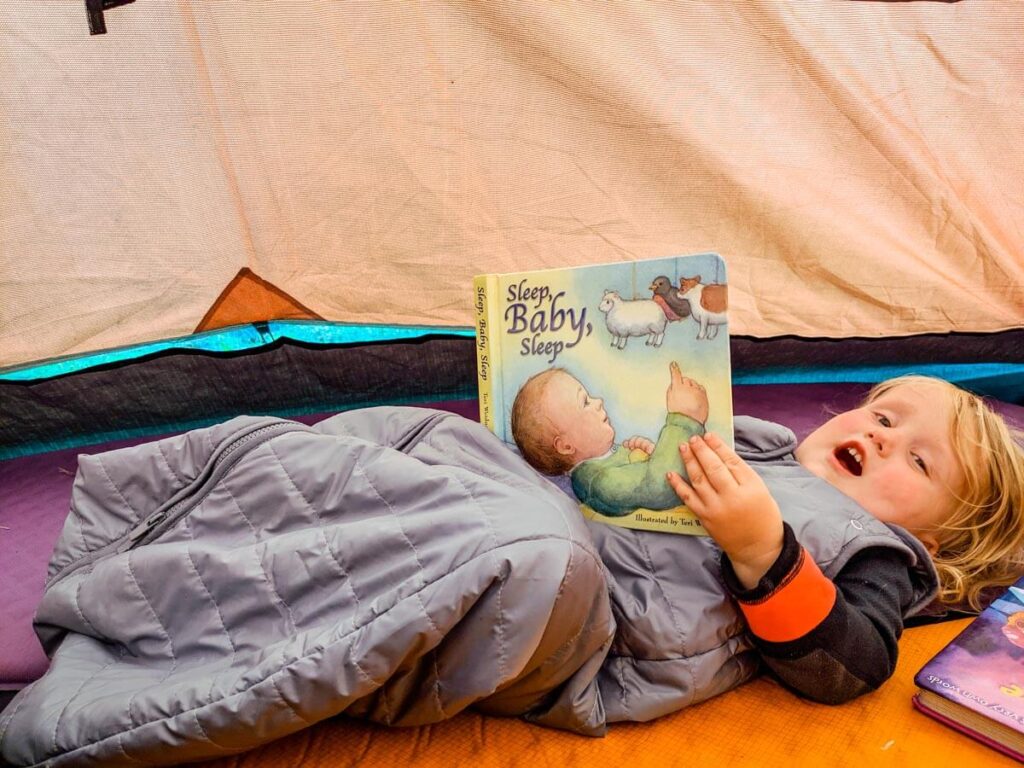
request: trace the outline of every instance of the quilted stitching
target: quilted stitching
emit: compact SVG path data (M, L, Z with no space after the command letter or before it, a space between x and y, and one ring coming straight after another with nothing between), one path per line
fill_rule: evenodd
M80 579L76 586L73 599L73 606L76 613L82 620L83 624L90 628L99 639L104 639L102 634L97 629L87 618L81 608L80 600L83 583Z
M231 648L231 662L237 655L237 649L228 629L219 605L207 586L195 563L191 550L186 548L184 555L188 566L196 576L204 593L209 600L217 614L222 631Z
M303 484L317 477L306 468L297 476L292 467L294 456L269 443L250 453L218 481L218 490L191 511L192 520L168 529L157 542L113 557L119 568L84 568L50 589L44 602L75 615L76 626L87 626L101 596L108 593L102 585L121 577L142 600L137 606L123 600L115 607L138 612L137 627L125 627L124 618L103 621L100 626L127 629L137 640L150 636L167 650L158 659L131 659L133 674L118 675L120 657L105 656L88 672L90 680L98 680L106 693L126 684L121 721L114 721L114 710L102 716L102 731L89 730L90 712L109 711L113 698L92 699L96 685L84 685L58 708L65 713L57 728L56 744L61 733L82 734L86 740L64 745L67 752L55 755L53 744L47 743L47 752L59 764L87 759L123 764L168 758L167 746L152 742L157 732L224 747L225 714L236 710L260 717L260 728L294 728L293 721L271 707L270 700L287 707L288 717L311 723L346 706L344 698L333 704L319 698L332 686L361 698L386 722L409 716L409 706L419 708L419 715L435 719L447 717L445 670L458 670L479 696L513 682L508 660L513 649L517 659L529 658L529 646L512 648L509 633L518 605L505 604L509 582L499 572L498 563L516 575L519 594L529 593L531 583L543 584L553 605L536 613L540 621L553 622L555 658L594 631L591 627L575 626L560 628L554 605L564 598L565 581L576 573L580 547L592 552L583 521L570 521L546 488L536 496L543 501L529 519L550 520L550 525L520 530L504 521L496 528L494 514L522 517L527 494L512 485L530 489L530 476L499 468L493 475L515 479L516 483L478 479L489 488L487 505L482 505L475 492L462 478L441 485L438 510L419 508L407 515L395 504L404 492L409 500L417 499L415 475L400 479L398 496L391 487L381 487L379 470L359 462L352 471L360 494L358 507L338 502L344 519L323 519L320 499ZM223 579L231 573L215 566L250 562L254 554L258 562L245 570L247 584L268 584L270 595L259 589L252 607L269 621L270 605L289 615L290 623L282 622L255 666L243 666L236 622L248 615L244 596ZM293 573L305 563L322 563L317 589L331 588L323 579L333 571L346 586L344 603L337 603L346 613L323 624L319 612L315 628L296 631L299 583ZM271 521L290 520L284 532L305 548L315 540L320 543L303 557L322 552L319 561L290 557L292 549L263 528L261 518L250 516L254 500L262 497L249 485L265 481L285 484L286 496L277 495ZM399 658L378 655L393 646L396 637L418 651L410 659L433 679L422 680L428 697L422 702L409 701L402 687L388 686L388 675L405 670L394 666ZM193 607L211 604L217 615L216 631L226 638L223 656L198 676L194 661L210 651L207 639L195 634L202 646L190 645L194 633L178 634L196 614ZM481 634L487 653L480 659L446 657L441 640L455 627ZM462 549L468 556L445 566L431 538L436 521L448 520L445 535L469 536ZM2 726L10 731L0 736L4 754L27 733L21 729L34 718L24 706L30 697L22 698ZM177 456L150 449L149 459L166 474L166 494L180 487L181 472L170 471L163 465ZM226 561L201 559L191 537L207 546L201 536L214 535L212 553L222 546ZM546 545L559 554L553 571L530 553ZM304 433L301 444L314 451L312 440L337 448L338 437ZM382 539L367 522L384 513L391 537ZM344 531L358 531L360 538L337 550L331 543ZM517 644L548 631L541 625L534 630L517 625ZM129 466L103 467L106 479L130 477ZM271 568L257 554L265 536L276 564ZM178 569L166 573L167 555L179 546ZM174 595L151 592L168 579L176 579ZM350 559L356 552L358 569L372 568L379 559L386 571L352 571ZM391 543L377 558L367 552L377 542ZM428 605L443 606L445 625L440 625ZM427 541L434 546L428 565L418 543ZM593 599L607 601L602 581L597 580ZM381 575L390 572L407 574L389 584ZM476 620L462 624L463 612L474 609ZM138 672L140 663L149 664L152 680ZM458 607L460 590L476 590ZM415 473L417 462L413 459L399 465ZM364 522L354 529L345 528L347 518ZM370 454L381 449L366 448L366 435L356 437ZM119 489L106 489L111 498L123 497ZM609 625L598 630L602 639L611 633ZM430 478L446 470L431 465ZM199 439L215 444L208 430ZM503 493L514 506L500 506ZM274 471L267 472L267 457L272 457ZM442 440L434 449L446 457ZM239 534L246 541L243 552L237 543ZM541 668L552 666L552 658L543 659ZM89 508L89 514L100 514L103 507ZM325 680L309 677L312 672L327 676ZM221 431L219 445L231 436ZM365 595L357 584L374 589ZM449 455L461 456L461 445ZM230 538L216 545L222 533ZM148 570L159 562L161 571ZM103 653L102 645L89 654ZM451 694L464 696L457 687ZM460 709L468 702L460 698Z
M123 658L126 650L122 647L117 657L112 659L104 666L96 670L90 675L84 679L62 708L56 720L53 731L50 753L55 754L59 752L58 741L58 737L61 725L65 715L71 707L74 702L85 688L87 684L91 682L105 671Z
M265 568L258 551L254 547L252 550L253 556L262 574L267 585L275 597L275 602L283 606L286 612L290 633L294 633L296 629L296 623L290 606L280 595ZM256 529L245 513L234 494L231 492L229 478L225 480L221 487L227 494L234 506L239 517L244 521L251 532L254 543L259 543L261 539Z
M496 594L497 612L497 633L499 650L498 667L498 679L504 679L508 675L507 667L508 653L505 622L506 618L502 605L502 591L504 587L504 579L502 579ZM478 501L463 483L453 476L454 479L473 502L486 524L496 548L498 545L497 532L494 527L489 515L484 513ZM494 550L491 550L491 555L494 559Z
M142 597L151 615L165 637L167 641L172 663L162 677L159 684L164 683L175 671L178 661L170 635L157 615L136 577L131 564L132 553L128 552L124 562L126 570L139 593ZM127 710L130 721L134 726L137 722L133 709L133 705L137 695L141 691L137 691L128 699Z
M169 460L164 448L164 441L156 441L156 447L163 462L169 473L173 475L177 481L179 486L183 487L188 484L189 480L182 477Z
M292 487L312 514L319 535L323 542L325 550L332 562L336 565L343 580L348 586L356 603L357 609L361 607L359 598L348 572L341 563L327 538L322 519L319 512L297 485L271 443L267 443L267 448ZM274 594L278 594L276 588ZM291 612L289 607L289 616Z
M643 536L636 535L635 539L643 557L643 563L647 570L651 579L657 586L666 610L679 641L678 653L682 656L686 654L685 642L686 634L681 625L675 608L672 603L655 567L648 547Z
M125 507L133 513L133 518L137 521L143 517L128 501L123 494L120 488L112 479L107 468L103 462L102 455L95 456L96 464L98 465L107 481Z

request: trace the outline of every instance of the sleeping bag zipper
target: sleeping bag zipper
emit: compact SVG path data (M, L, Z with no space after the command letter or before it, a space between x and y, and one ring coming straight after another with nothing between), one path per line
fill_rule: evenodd
M267 425L258 426L222 442L214 451L197 477L173 496L120 537L63 568L46 584L48 589L74 573L109 555L121 553L153 541L173 526L201 503L216 484L241 458L273 438L289 432L300 431L309 431L309 427L295 422L280 421Z

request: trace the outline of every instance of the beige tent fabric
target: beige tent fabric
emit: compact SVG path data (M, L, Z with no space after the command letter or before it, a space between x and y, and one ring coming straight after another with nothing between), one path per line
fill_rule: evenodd
M108 35L90 37L81 0L0 0L0 365L190 333L240 268L250 269L321 316L342 321L470 326L472 275L712 250L722 253L729 265L732 331L749 335L870 336L942 331L990 331L1024 324L1024 3L541 2L369 2L144 0L106 12Z

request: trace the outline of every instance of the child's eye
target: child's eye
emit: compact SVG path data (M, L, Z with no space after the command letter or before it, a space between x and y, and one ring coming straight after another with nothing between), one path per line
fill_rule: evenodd
M876 419L882 426L887 428L892 426L891 422L888 417L880 413L876 413Z
M591 403L591 399L587 396L585 396L584 399L584 408L588 407Z
M924 460L919 456L915 454L911 454L914 461L927 475L928 471L928 468Z

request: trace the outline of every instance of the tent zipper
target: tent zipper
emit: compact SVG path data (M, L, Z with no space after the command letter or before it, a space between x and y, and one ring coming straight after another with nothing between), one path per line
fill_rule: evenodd
M196 478L120 537L63 568L47 584L47 590L76 572L109 555L121 553L149 543L173 526L201 503L216 484L241 458L273 438L289 432L310 430L307 426L293 422L282 421L252 429L221 443Z

